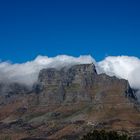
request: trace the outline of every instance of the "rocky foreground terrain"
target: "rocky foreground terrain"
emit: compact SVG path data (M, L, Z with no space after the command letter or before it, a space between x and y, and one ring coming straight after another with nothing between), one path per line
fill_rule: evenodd
M0 140L78 140L86 133L94 129L99 129L114 130L122 133L125 132L132 136L135 140L139 140L140 130L140 107L134 92L129 85L128 81L114 77L110 77L105 74L97 74L94 64L79 64L81 65L76 65L69 68L65 67L58 70L53 68L41 70L39 75L38 80L31 89L23 85L16 83L0 83Z

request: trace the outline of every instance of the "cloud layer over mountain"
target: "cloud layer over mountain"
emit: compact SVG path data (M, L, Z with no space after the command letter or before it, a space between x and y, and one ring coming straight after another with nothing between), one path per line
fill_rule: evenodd
M94 62L94 59L90 56L89 55L87 56L74 57L65 55L59 55L55 57L50 57L50 58L46 56L38 56L35 60L26 62L27 63L17 64L13 64L9 62L1 62L0 65L0 81L9 82L16 82L24 84L31 86L33 83L37 81L38 75L40 70L44 68L58 68L58 69L65 66L71 66L76 64L80 64L85 63L83 64L90 63Z
M11 82L17 82L29 85L32 85L37 79L40 70L44 68L58 68L58 69L65 66L71 66L77 64L82 64L93 63L97 66L98 73L105 73L111 76L116 76L119 78L123 78L129 81L131 87L138 89L140 89L140 59L136 57L124 56L110 56L99 62L96 62L95 59L88 55L78 57L74 57L65 55L59 55L55 57L39 56L35 59L35 60L20 64L13 64L9 62L1 62L0 65L0 81Z
M105 72L107 74L112 76L113 75L118 77L119 78L123 78L129 81L130 85L134 88L140 88L140 59L136 57L122 56L112 57L114 56L110 56L108 57L107 57L102 61L98 63L99 69L100 67L100 72Z

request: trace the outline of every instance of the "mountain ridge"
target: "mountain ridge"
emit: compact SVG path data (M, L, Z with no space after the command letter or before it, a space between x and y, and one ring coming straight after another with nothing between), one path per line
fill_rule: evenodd
M46 95L53 94L54 92L53 90L59 90L55 93L63 93L58 96L62 96L61 101L62 99L63 101L64 95L66 99L69 93L69 95L72 94L68 91L74 90L72 92L76 94L72 95L73 96L78 96L74 98L76 98L81 97L81 101L82 100L82 96L79 96L81 95L85 96L85 99L83 97L83 101L85 100L90 101L92 99L92 95L88 95L88 91L85 90L90 90L94 89L98 87L98 89L105 90L105 88L110 88L114 83L114 86L120 86L124 91L126 95L124 95L132 98L136 100L136 97L132 91L128 81L123 79L119 79L115 77L111 77L106 75L107 74L97 74L96 68L95 68L94 64L79 64L81 65L76 65L69 68L65 67L59 70L52 68L48 69L44 69L40 71L38 81L36 85L36 89L38 93L40 91L43 95L43 88L47 90L44 92L44 96ZM50 101L52 100L47 97L45 98ZM78 91L80 91L79 95L78 93ZM71 98L73 98L72 97L68 97ZM72 99L75 100L77 99ZM75 90L74 88L75 86ZM50 93L49 91L50 89Z
M140 125L139 120L140 118L139 107L137 103L137 99L127 80L119 79L115 77L111 77L105 74L98 74L94 64L82 64L69 67L64 67L60 69L56 69L52 68L46 69L41 70L38 77L38 81L33 85L33 89L31 90L16 84L15 87L13 85L13 92L9 91L6 94L5 98L2 98L2 101L7 100L2 104L0 106L0 135L4 137L8 135L12 140L19 140L25 138L33 139L37 138L48 139L61 140L64 138L68 139L77 140L84 134L89 131L95 129L102 129L120 131L127 131L131 135L140 135ZM3 97L2 93L0 96ZM0 92L2 92L1 87ZM10 94L10 96L6 96Z

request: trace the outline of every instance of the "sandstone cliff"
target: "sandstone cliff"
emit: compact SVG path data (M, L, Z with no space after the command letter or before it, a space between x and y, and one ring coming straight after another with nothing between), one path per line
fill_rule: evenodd
M110 98L118 97L117 96L123 99L125 97L131 97L132 99L136 99L129 85L128 81L127 81L123 79L119 79L115 77L110 77L105 74L102 74L98 75L96 71L95 66L92 64L85 64L81 65L77 65L73 66L70 68L63 68L59 70L55 69L45 69L41 70L39 76L37 84L34 86L36 94L38 94L39 102L41 104L45 104L64 103L68 103L73 102L71 103L80 102L95 102L101 100L100 98L104 97L104 99L108 102L113 99Z

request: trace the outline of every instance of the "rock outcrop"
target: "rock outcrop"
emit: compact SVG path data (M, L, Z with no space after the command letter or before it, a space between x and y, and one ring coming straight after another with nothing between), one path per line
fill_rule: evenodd
M49 69L45 69L41 70L39 76L37 84L33 86L37 95L38 93L38 100L40 104L45 104L66 103L87 102L94 102L98 100L99 100L99 96L105 96L110 94L112 98L112 96L130 97L134 99L135 97L129 85L128 81L123 79L119 79L115 77L110 77L105 74L97 74L95 67L93 64L80 64L82 65L77 65L73 66L70 68L66 68L66 67L59 70L53 68Z
M0 105L8 103L12 101L21 96L22 98L22 96L30 93L31 91L32 90L28 87L24 85L17 83L10 83L12 82L8 83L2 82L0 84Z

